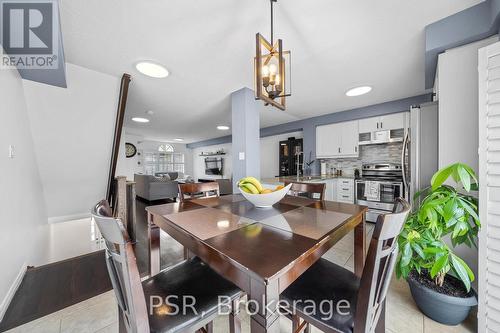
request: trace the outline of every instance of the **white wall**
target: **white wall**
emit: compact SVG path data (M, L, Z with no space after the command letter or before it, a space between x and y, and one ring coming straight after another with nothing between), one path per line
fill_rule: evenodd
M35 149L46 202L47 211L50 221L71 220L88 214L92 205L105 196L119 89L119 78L70 64L66 64L66 70L68 87L64 89L24 80L24 86Z
M125 143L131 143L135 145L138 151L157 151L159 145L166 143L173 146L175 152L182 152L185 156L185 174L189 175L193 175L193 166L192 153L191 149L188 149L185 144L156 141L145 139L143 136L135 134L127 133L127 128L124 128L120 144L120 148L117 166L116 175L126 176L128 180L133 180L135 173L144 173L144 168L142 164L137 164L142 160L138 153L133 157L127 158L125 154Z
M232 177L232 143L217 145L196 148L192 149L192 162L193 168L192 175L195 180L200 178L207 179L218 179L222 178L229 179ZM226 152L226 155L222 155L223 160L223 176L211 175L205 175L205 157L199 156L203 151L204 153L211 152L215 152L222 149Z
M499 38L495 36L491 38L449 50L439 56L438 78L439 106L439 168L453 163L460 162L468 164L477 172L478 168L478 73L478 49L495 42Z
M0 126L0 168L1 172L0 191L0 242L2 251L0 251L0 303L0 317L11 295L15 290L11 288L21 270L25 269L27 265L37 265L45 260L47 253L48 246L47 242L48 234L46 229L47 217L41 182L39 175L32 136L30 130L28 114L23 89L22 81L16 70L4 70L0 71L0 99L2 104L0 110L1 117ZM14 146L14 158L9 158L8 153L9 144Z
M478 98L478 49L493 43L498 40L497 36L449 50L439 56L438 74L439 110L439 168L458 162L469 164L478 174L479 123ZM470 266L477 275L477 250L462 246L455 250Z
M303 134L301 130L297 132L289 133L273 136L265 137L260 139L261 165L261 178L272 178L279 175L279 141L287 140L290 137L303 138Z

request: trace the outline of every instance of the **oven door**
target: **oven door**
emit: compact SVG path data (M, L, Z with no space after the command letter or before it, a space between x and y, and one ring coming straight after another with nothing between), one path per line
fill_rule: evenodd
M370 209L366 216L366 220L372 222L376 222L378 215L391 212L394 207L395 199L403 195L403 182L379 181L380 201L375 201L367 200L365 193L366 180L357 180L355 185L356 197L356 203L358 204L367 206Z
M376 181L379 183L380 199L376 202L391 204L395 203L395 199L402 196L402 182L382 181ZM365 195L365 191L366 181L362 180L358 180L356 183L356 200L368 201Z

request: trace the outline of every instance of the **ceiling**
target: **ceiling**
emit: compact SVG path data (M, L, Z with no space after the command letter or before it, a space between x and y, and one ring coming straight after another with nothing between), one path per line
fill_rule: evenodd
M269 39L269 2L265 0L106 0L61 0L61 19L66 59L71 63L116 76L126 72L132 74L126 119L127 131L142 135L149 139L171 140L182 137L186 143L230 134L216 130L216 124L230 125L230 93L243 87L253 87L253 58L255 50L255 33L260 32ZM292 96L287 99L287 111L261 106L261 128L291 121L412 96L424 93L424 26L481 2L480 0L425 0L413 1L389 0L279 0L275 8L275 38L283 38L285 48L292 51ZM153 60L165 65L171 73L165 80L146 77L136 71L133 65L140 60ZM374 91L361 97L346 97L345 90L358 85L372 85ZM150 123L138 124L129 120L134 116L144 116L147 110L153 110Z

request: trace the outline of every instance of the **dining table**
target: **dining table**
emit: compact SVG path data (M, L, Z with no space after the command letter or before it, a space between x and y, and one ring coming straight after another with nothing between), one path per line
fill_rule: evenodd
M360 205L329 201L319 201L303 197L288 195L270 208L258 208L239 194L223 196L202 198L147 207L148 221L149 254L150 274L155 276L160 270L160 231L164 231L192 254L198 257L219 274L239 287L253 302L255 310L251 312L250 328L252 333L270 332L275 333L280 332L278 304L280 294L340 240L354 231L354 273L361 278L366 254L366 237L365 214L368 208Z

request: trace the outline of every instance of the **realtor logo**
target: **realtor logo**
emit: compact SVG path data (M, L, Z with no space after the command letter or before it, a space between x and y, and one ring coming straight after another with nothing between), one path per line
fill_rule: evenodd
M14 66L20 69L54 69L58 68L57 56L58 48L58 17L55 4L51 0L39 1L24 1L0 0L0 16L2 21L1 28L1 43L3 47L3 52L1 56L1 66L10 68Z

